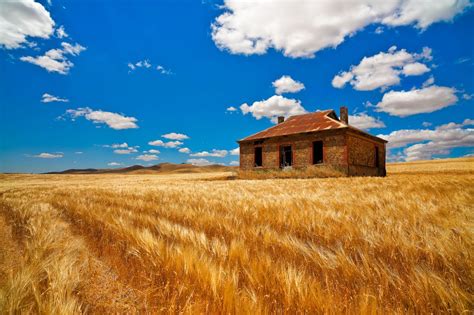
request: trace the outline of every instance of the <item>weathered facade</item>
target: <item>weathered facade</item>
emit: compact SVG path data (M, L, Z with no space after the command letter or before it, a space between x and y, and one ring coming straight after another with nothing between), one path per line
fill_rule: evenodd
M240 169L245 170L296 168L304 168L309 166L320 167L325 167L329 166L351 176L385 176L386 141L353 127L348 124L347 108L342 107L341 112L341 119L339 119L333 110L318 112L290 117L285 122L281 117L278 124L268 129L238 141L240 148Z

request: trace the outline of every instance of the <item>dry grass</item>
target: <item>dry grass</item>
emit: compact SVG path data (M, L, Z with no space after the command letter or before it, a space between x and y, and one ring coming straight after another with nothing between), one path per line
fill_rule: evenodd
M390 166L387 178L274 179L262 181L244 180L216 180L231 174L125 175L0 175L0 227L5 240L0 242L0 312L1 313L133 313L137 312L164 313L342 313L467 313L473 310L474 278L473 249L474 159L453 161ZM430 164L442 171L431 173Z
M245 171L237 171L237 178L242 179L269 179L292 178L324 178L345 177L344 173L341 172L333 168L324 166L309 166L309 167L302 169L269 170Z

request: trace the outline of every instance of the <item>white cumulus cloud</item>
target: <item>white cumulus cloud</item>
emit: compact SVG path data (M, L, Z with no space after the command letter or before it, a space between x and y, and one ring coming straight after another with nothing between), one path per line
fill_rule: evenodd
M230 150L230 154L233 155L240 155L240 149L238 146L237 148Z
M149 145L162 147L169 148L175 148L180 146L184 143L180 141L173 141L165 142L161 140L156 140L148 142Z
M413 62L415 63L410 63L403 66L402 73L407 76L414 76L421 75L425 73L430 71L430 70L425 64L417 62Z
M272 82L272 84L275 89L275 93L279 95L286 93L296 93L304 89L305 87L303 83L296 81L292 78L289 76L284 75L278 79Z
M391 91L384 94L382 99L376 106L376 111L381 112L385 112L393 116L403 117L421 113L430 113L455 104L458 100L455 89L453 88L433 85L428 87L406 91Z
M289 99L284 97L280 95L274 95L267 99L262 101L258 101L249 106L246 102L239 107L244 115L249 113L258 120L264 117L269 119L275 123L278 116L283 116L287 117L289 116L303 114L307 112L302 106L300 101L295 99Z
M333 78L332 85L337 88L342 88L348 83L352 85L356 90L368 91L380 88L385 89L391 86L400 84L401 74L408 76L421 75L431 70L426 65L417 61L427 61L431 59L431 49L425 47L421 53L408 53L405 49L397 50L396 46L391 46L387 52L382 52L370 57L364 57L357 66L351 66L350 70L341 72Z
M173 133L170 133L162 135L162 137L167 139L174 140L182 140L189 139L189 136L185 135L186 134L171 132Z
M190 154L190 156L195 157L217 157L221 158L227 156L228 152L227 150L221 150L213 149L211 152L205 151L198 152L193 154Z
M111 166L118 166L122 165L122 163L114 162L110 162L106 165Z
M69 102L69 100L65 98L61 98L47 93L44 93L42 96L41 102L45 103L54 102Z
M212 165L213 163L209 161L208 160L203 158L198 158L200 159L188 159L186 162L186 163L198 166L203 166Z
M70 116L73 120L79 117L83 117L92 122L96 124L105 124L109 127L116 130L131 129L138 128L137 119L133 117L128 117L121 114L99 110L94 110L88 107L84 107L86 108L70 109L66 110L66 115Z
M72 45L68 43L62 42L62 49L52 49L48 51L43 55L34 57L30 56L24 56L20 58L20 60L34 64L41 67L45 69L49 72L56 72L64 75L68 74L69 70L75 65L67 58L67 54L68 55L76 56L86 49L86 48L78 44Z
M151 161L158 160L159 158L159 157L153 154L142 154L144 155L140 155L135 158L138 160L147 161Z
M234 112L238 110L234 107L232 106L229 107L227 107L226 111L230 112Z
M28 37L34 37L46 39L50 37L54 31L55 22L51 17L49 12L45 9L43 5L32 0L17 0L13 1L3 0L0 3L0 47L11 49L20 48L24 44L28 44Z
M189 148L185 147L184 148L180 148L178 151L181 153L189 154L191 151Z
M385 124L380 120L374 117L370 116L365 113L362 113L354 115L349 115L349 124L357 128L361 129L366 130L374 128L384 128Z
M212 39L219 48L234 54L264 54L271 48L283 52L284 56L294 57L313 57L316 52L326 48L338 46L348 37L367 26L374 23L390 26L412 25L420 29L424 29L436 22L452 20L454 16L464 11L470 4L470 0L436 0L438 1L400 0L375 1L369 0L328 0L306 1L282 0L275 1L263 0L246 1L236 0L225 0L221 8L225 11L215 19L211 26L212 32Z
M455 123L453 122L439 126L434 129L407 129L394 131L387 135L380 135L378 136L389 141L387 145L388 149L401 148L405 147L399 157L404 160L409 161L430 159L434 156L439 155L446 155L450 153L451 149L459 147L474 147L474 129L469 126L474 126L474 120L470 119L466 119L461 123Z

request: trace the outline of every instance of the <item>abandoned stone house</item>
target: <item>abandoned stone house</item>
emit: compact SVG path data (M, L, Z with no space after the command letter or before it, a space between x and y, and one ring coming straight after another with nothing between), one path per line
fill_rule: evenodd
M329 166L351 176L385 176L386 172L385 168L386 152L385 145L387 141L351 126L348 121L348 111L346 107L340 107L340 120L334 110L321 111L289 117L286 121L283 117L278 117L278 124L269 128L238 141L240 148L240 169L245 170L303 168L309 166L320 167Z

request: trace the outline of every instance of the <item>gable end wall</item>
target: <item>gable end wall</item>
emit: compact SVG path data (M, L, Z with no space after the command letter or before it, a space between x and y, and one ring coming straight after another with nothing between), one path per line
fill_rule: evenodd
M386 172L385 167L385 158L386 152L384 143L374 141L370 138L348 133L347 136L348 158L349 170L349 175L358 176L385 176ZM379 168L376 167L375 158L375 148L378 147L379 153Z

